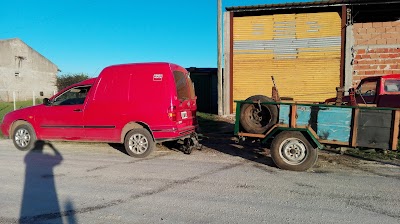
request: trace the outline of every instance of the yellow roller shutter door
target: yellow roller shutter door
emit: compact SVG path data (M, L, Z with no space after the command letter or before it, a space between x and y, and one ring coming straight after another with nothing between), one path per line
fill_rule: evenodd
M254 95L262 95L271 96L271 90L272 86L271 75L274 76L281 96L293 97L296 101L308 101L319 102L336 95L336 87L340 85L341 18L337 12L325 12L323 13L289 14L256 16L234 17L233 26L233 100L242 100Z

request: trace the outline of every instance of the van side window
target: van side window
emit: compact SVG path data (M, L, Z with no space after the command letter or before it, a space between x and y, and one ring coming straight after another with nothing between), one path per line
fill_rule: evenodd
M60 95L53 101L53 105L76 105L83 104L87 95L88 92L91 86L80 86L69 89Z
M194 97L194 88L193 84L188 75L180 71L174 71L173 74L174 74L174 78L177 90L178 98L179 100L184 101L182 100L193 99Z

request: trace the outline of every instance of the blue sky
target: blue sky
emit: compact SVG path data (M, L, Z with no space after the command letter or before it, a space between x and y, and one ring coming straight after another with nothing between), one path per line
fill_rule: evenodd
M216 21L217 9L217 0L211 0L146 0L115 0L111 1L93 0L14 0L12 1L2 1L0 11L0 39L19 38L54 63L63 71L59 74L78 73L84 73L94 77L106 66L114 64L153 61L164 61L176 63L185 67L217 67ZM222 0L223 8L230 6L237 6L293 2L298 2L302 0Z

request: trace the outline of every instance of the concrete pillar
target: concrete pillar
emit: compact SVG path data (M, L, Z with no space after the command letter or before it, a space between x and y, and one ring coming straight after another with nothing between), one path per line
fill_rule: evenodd
M230 75L231 68L230 61L231 51L230 53L231 45L230 32L231 22L230 17L231 19L231 12L225 12L224 15L224 61L223 82L223 114L225 115L229 115L231 110L231 98L230 94L231 90L230 81L231 73Z
M355 54L354 43L354 37L353 24L348 24L346 28L346 45L345 52L346 50L345 56L346 54L345 63L345 84L344 82L345 91L349 91L347 90L352 87L353 83L353 66ZM345 95L348 95L348 92L345 92Z

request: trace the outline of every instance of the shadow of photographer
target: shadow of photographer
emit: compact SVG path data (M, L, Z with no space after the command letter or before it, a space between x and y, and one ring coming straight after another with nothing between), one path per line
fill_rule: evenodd
M19 223L40 223L46 221L51 220L51 223L63 223L57 192L54 174L54 167L61 164L63 158L59 151L49 142L38 140L35 144L34 148L27 153L24 159L25 166L25 178L20 213ZM72 204L70 204L68 209L71 209Z

